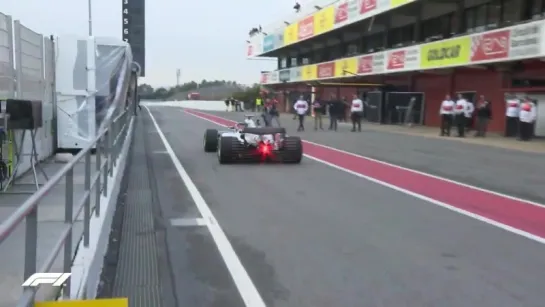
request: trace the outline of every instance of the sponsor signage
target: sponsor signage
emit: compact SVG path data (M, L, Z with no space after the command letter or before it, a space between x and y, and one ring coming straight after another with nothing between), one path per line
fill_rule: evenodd
M373 73L373 55L367 55L358 58L358 68L357 73L360 74L368 74Z
M335 16L335 24L337 25L343 23L348 20L348 2L342 2L336 7Z
M358 72L358 58L354 57L350 58L346 58L335 61L335 63L334 67L335 71L334 76L337 77L353 76L357 74Z
M420 68L439 68L469 64L471 44L471 39L469 36L460 38L426 44L421 46L421 55Z
M300 67L290 68L290 81L298 81L302 80L302 68Z
M266 36L263 41L263 52L267 52L275 49L275 35L271 34Z
M510 32L510 38L509 59L518 58L534 57L538 56L542 54L542 35L543 22L535 22L535 23L520 25L512 28Z
M269 83L279 83L279 75L278 71L274 71L270 73L269 79Z
M283 44L284 46L292 44L296 42L297 42L298 36L298 23L294 23L287 26L284 30L283 40Z
M358 18L360 14L359 11L360 11L359 6L360 8L360 1L362 0L348 0L347 3L348 19L348 23L351 23L351 21L356 21Z
M322 63L317 65L317 77L318 79L325 78L330 78L335 76L335 62L329 62L327 63Z
M310 80L314 80L317 79L317 65L311 64L313 65L307 65L302 67L302 80L306 81Z
M299 40L303 40L312 37L314 34L314 15L307 17L300 21L299 22L298 26L297 39Z
M262 74L261 72L261 77L260 82L261 84L265 84L269 83L269 77L270 73L268 72L263 72Z
M374 10L377 8L377 0L360 0L360 11L359 9L360 14L365 14Z
M389 71L418 69L420 64L420 53L418 47L410 47L391 51L387 52L387 62L386 69Z
M333 29L335 24L335 6L331 5L331 6L325 8L317 12L314 16L314 24L313 35L318 35L329 31Z
M286 82L290 81L290 70L288 69L284 70L279 71L279 81L282 82Z
M535 58L545 58L545 40L543 31L544 19L503 29L481 33L420 45L336 60L337 61L310 65L290 69L290 82L298 80L296 76L300 76L300 80L305 81L335 77L339 78L350 77L352 71L359 75L381 74L391 72L412 71L470 65L474 63L478 64ZM274 74L262 78L268 79L270 83L274 83ZM382 0L378 0L379 8Z

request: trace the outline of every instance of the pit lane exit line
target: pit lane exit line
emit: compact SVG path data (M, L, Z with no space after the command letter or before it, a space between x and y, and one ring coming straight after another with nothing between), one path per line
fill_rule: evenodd
M540 243L545 244L545 205L457 182L452 180L428 174L370 158L320 144L303 140L306 157L334 168L439 206ZM232 125L234 121L210 114L193 110L184 109L186 113L224 127Z
M144 105L153 123L162 142L183 182L187 188L199 212L202 217L202 221L208 229L229 272L237 288L246 307L266 307L265 303L241 262L234 249L213 213L196 186L181 163L148 107Z

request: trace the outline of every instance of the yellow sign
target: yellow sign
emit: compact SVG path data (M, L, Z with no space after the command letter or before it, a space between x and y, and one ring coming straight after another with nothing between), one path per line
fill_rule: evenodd
M315 13L314 18L314 35L318 35L329 31L333 29L335 22L335 8L332 4L331 6L325 8Z
M302 67L302 75L301 77L303 81L306 81L313 80L317 79L317 65L307 65Z
M114 298L112 299L107 299L85 300L80 300L60 301L42 302L38 302L33 305L36 307L129 307L128 298Z
M358 59L355 57L351 57L353 58L348 58L342 59L335 61L335 77L342 77L353 76L357 74L358 64Z
M394 8L399 6L407 4L414 1L415 0L390 0L390 8Z
M470 59L471 38L468 36L435 43L426 44L420 47L421 59L420 68L438 68L452 66L463 65L469 63Z
M289 25L284 29L284 46L292 44L298 41L298 23L294 23Z

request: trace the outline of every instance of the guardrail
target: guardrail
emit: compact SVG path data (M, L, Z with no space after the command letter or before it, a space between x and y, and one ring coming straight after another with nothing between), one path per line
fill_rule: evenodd
M89 247L90 223L92 212L99 217L101 213L101 195L106 196L121 149L127 137L132 135L130 130L135 126L130 124L134 119L135 105L131 104L112 120L106 128L99 132L95 139L43 185L39 190L30 197L6 220L0 226L0 246L18 226L25 221L24 276L25 280L35 273L49 272L62 249L64 250L63 267L63 272L71 272L73 255L73 226L83 211L83 247ZM65 225L58 240L42 265L37 269L38 208L41 199L64 179L66 185L65 194ZM84 161L84 192L81 198L74 200L74 167L83 159ZM38 287L26 287L16 306L23 307L32 306ZM63 288L63 297L70 297L70 280ZM91 171L93 149L95 149L96 168L95 173ZM95 206L91 209L91 199L94 195L96 199ZM125 100L126 95L122 94L115 98Z

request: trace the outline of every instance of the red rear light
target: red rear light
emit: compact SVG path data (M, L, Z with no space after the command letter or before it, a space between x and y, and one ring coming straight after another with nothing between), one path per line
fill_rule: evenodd
M266 155L270 154L271 150L270 145L266 144L260 144L260 146L258 148L259 152L264 155Z

